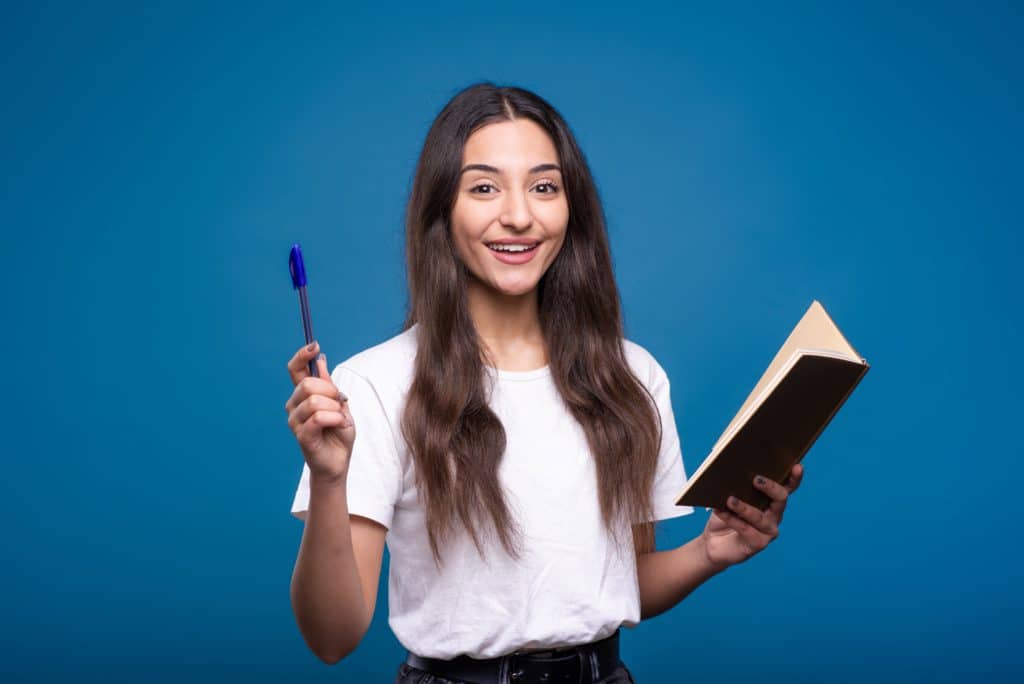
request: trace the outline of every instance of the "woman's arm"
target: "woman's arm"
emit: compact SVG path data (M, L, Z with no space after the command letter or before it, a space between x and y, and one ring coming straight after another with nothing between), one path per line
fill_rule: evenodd
M338 482L321 482L311 475L309 504L301 543L291 582L291 601L298 625L310 649L325 662L334 664L354 651L369 627L374 611L386 530L384 526L372 520L349 514L345 478Z
M754 486L767 494L773 502L763 511L747 503L730 496L729 505L733 511L714 509L702 533L684 545L671 550L643 554L638 557L637 564L642 619L655 616L673 607L703 582L730 566L745 561L768 546L779 535L779 528L790 494L799 487L803 476L803 465L798 463L794 465L785 483L779 483L762 476L756 476L753 481Z
M700 535L683 545L674 549L647 553L637 557L637 567L640 592L641 620L653 617L675 606L701 584L730 565L728 564L713 564L708 558L704 545L704 536Z

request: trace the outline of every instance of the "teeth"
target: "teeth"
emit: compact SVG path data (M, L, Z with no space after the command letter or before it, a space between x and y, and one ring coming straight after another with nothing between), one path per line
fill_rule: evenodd
M524 252L534 248L537 245L503 245L493 244L489 246L492 250L510 252Z

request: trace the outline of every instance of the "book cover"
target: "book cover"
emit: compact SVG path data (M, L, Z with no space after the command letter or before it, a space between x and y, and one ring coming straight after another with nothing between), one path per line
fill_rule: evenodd
M783 483L794 464L803 458L869 369L869 364L850 345L820 303L815 299L791 332L758 382L705 459L676 498L675 504L723 508L727 510L726 500L731 494L763 510L771 504L771 498L753 486L754 475L759 474Z

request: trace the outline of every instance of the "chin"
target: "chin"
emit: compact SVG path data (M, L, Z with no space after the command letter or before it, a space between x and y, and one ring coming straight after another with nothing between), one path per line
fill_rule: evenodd
M520 296L531 293L538 286L536 281L531 282L520 282L513 284L498 284L493 288L505 296Z

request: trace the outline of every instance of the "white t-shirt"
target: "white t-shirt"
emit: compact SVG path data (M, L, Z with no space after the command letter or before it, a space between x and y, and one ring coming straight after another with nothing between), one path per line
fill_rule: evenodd
M496 378L489 403L504 425L508 444L498 471L511 511L523 531L523 559L513 561L483 524L486 557L482 559L467 532L458 526L451 542L443 547L444 562L439 571L432 558L425 526L425 511L418 498L411 456L401 435L400 420L414 371L417 332L415 326L340 363L330 377L347 396L356 431L347 480L348 512L372 519L387 527L386 543L390 554L389 589L389 625L402 646L421 656L449 659L462 654L488 659L526 648L554 648L593 641L640 622L639 588L631 534L625 529L620 535L629 548L615 548L602 523L596 487L596 469L582 428L563 405L547 367L528 371L507 371L486 367L490 378ZM650 353L634 342L623 340L629 367L654 396L661 415L663 435L654 487L654 521L693 513L692 507L673 504L686 479L666 373ZM290 512L304 520L309 498L309 468L304 465Z

